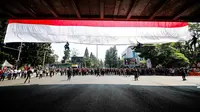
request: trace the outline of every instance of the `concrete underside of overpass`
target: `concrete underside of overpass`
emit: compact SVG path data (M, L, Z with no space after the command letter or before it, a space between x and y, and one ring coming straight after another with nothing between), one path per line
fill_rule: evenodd
M200 0L2 0L0 3L0 17L3 19L61 19L77 19L86 20L113 20L134 21L193 21L198 22L200 19Z

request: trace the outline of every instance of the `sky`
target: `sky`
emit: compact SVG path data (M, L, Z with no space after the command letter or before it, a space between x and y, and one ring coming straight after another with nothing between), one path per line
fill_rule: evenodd
M72 50L76 50L76 51L78 54L78 56L83 56L86 48L87 47L89 51L89 53L92 52L96 57L96 45L90 45L76 44L70 43L70 49ZM54 49L54 54L57 54L59 57L58 61L61 61L63 56L64 56L64 47L65 43L53 43L51 44L53 51ZM103 45L99 45L98 48L98 59L106 60L105 59L105 54L106 50L110 48L111 47L113 46L108 45L110 46L106 45L102 46ZM125 45L122 45L124 46L116 46L116 47L118 51L118 56L121 57L122 52L126 50L125 49L129 46Z

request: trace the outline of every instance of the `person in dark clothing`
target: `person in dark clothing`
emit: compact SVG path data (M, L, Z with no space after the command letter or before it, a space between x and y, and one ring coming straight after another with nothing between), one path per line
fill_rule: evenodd
M76 72L75 68L73 68L73 73L72 71L73 74L73 78L75 76Z
M46 75L47 78L49 73L47 72L49 72L47 69L45 71Z
M50 76L51 78L54 74L54 69L52 67L50 70Z
M135 75L134 73L135 79L135 81L138 81L139 74L139 70L137 69L135 69Z
M101 75L103 75L104 77L105 72L102 68L101 70Z
M61 76L64 74L64 70L62 68L60 71Z
M34 68L34 73L36 73L36 77L38 77L39 76L37 68L35 70Z
M100 76L100 71L98 67L97 69L97 76L101 77Z
M182 77L183 81L187 81L186 80L187 69L183 69L182 67Z
M29 69L28 67L27 76L24 83L26 83L27 80L29 80L28 83L30 83L31 76L32 70L31 72L30 67Z
M0 81L4 81L6 74L3 70L0 70Z
M71 80L72 71L70 67L68 70L67 76L68 74L68 79L66 80Z
M40 80L43 76L43 72L42 68L39 72L39 78Z
M64 72L65 77L67 74L67 69L65 67Z

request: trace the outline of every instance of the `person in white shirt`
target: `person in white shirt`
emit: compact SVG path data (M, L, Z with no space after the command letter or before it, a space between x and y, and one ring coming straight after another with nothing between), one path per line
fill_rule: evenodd
M9 72L8 79L14 80L12 79L14 79L13 73L15 72L11 69L7 72Z
M17 70L17 73L20 78L21 76L21 70Z
M39 70L39 79L42 78L43 74L43 70L41 70L43 69Z
M16 79L18 74L17 73L17 69L16 69L14 70L13 71L13 79Z
M171 73L173 77L175 73L175 70L172 68Z

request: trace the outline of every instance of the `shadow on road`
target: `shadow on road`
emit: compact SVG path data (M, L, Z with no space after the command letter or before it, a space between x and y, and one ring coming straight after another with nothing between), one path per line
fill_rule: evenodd
M1 100L0 98L1 106L2 110L26 112L41 112L39 111L48 112L102 112L144 112L142 111L151 112L160 112L183 111L194 112L200 109L199 105L200 99L200 90L195 86L154 86L124 85L102 84L64 84L42 85L35 84L33 85L14 86L0 87L0 92Z

